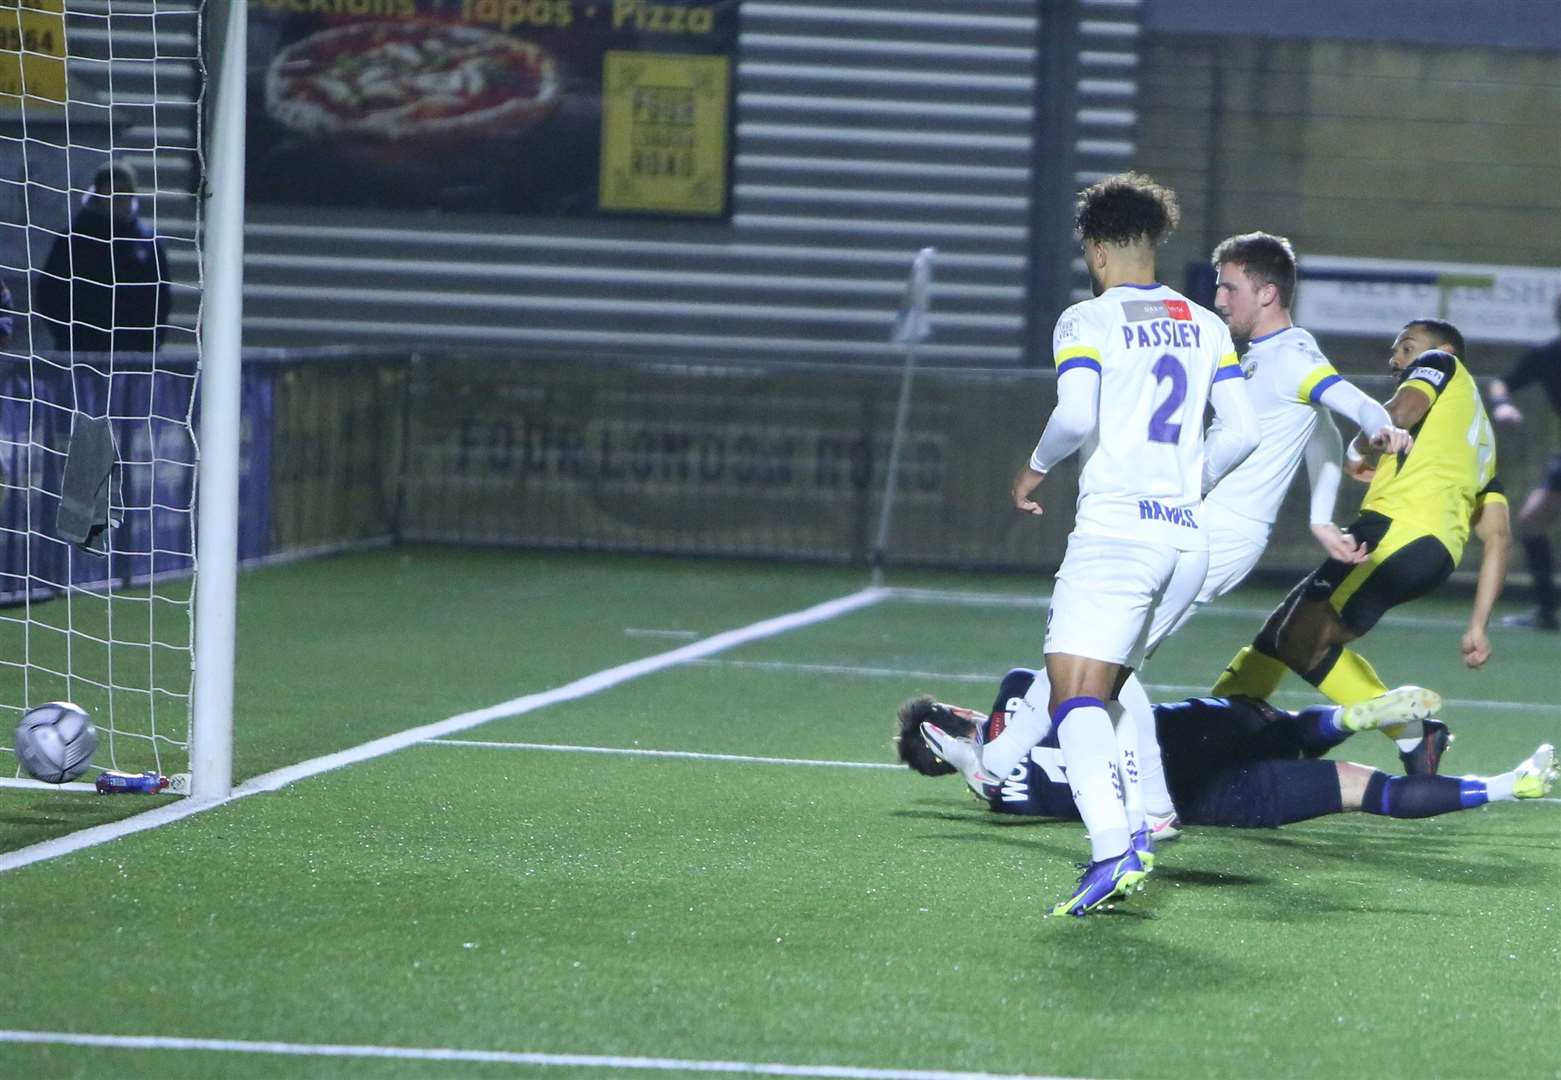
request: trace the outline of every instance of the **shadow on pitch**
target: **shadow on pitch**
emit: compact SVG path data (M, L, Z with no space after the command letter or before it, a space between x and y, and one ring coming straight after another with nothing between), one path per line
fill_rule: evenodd
M1260 846L1293 857L1328 864L1330 873L1336 873L1340 866L1360 867L1417 880L1454 882L1485 887L1503 887L1531 884L1538 869L1533 859L1510 846L1469 845L1466 837L1441 837L1364 829L1350 833L1334 832L1324 835L1261 833L1250 838Z

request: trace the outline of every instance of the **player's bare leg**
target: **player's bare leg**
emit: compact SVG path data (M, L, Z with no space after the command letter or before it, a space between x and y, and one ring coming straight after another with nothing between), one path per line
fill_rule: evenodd
M1243 696L1264 700L1270 698L1284 677L1287 667L1278 654L1278 639L1285 624L1302 601L1309 577L1296 585L1268 617L1252 644L1239 649L1212 688L1213 697Z
M1310 673L1324 661L1335 646L1341 646L1355 639L1356 635L1346 627L1328 602L1319 600L1302 601L1293 605L1275 635L1276 654L1290 669L1299 673Z

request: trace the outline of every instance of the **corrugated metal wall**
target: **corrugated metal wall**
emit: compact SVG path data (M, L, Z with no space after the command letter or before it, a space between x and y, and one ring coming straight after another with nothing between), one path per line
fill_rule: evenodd
M165 237L180 288L175 290L175 322L191 328L199 301L194 235L197 101L201 85L198 38L200 0L69 0L65 6L67 103L63 108L29 97L21 110L11 106L0 119L0 237L0 268L22 308L30 307L30 287L59 237L67 232L96 169L112 157L131 162L140 176L142 215ZM40 348L47 348L53 337L39 324L32 340ZM170 345L191 345L190 335L175 333L167 339ZM27 341L19 336L11 351L27 352Z
M245 333L247 344L309 347L327 344L479 345L731 359L878 359L896 354L886 341L911 257L923 245L940 248L933 298L935 337L922 354L929 359L1006 365L1022 358L1039 0L746 0L741 8L733 220L729 223L440 216L368 211L314 211L251 205L247 233ZM1085 178L1120 167L1131 158L1139 0L1082 0L1078 164Z

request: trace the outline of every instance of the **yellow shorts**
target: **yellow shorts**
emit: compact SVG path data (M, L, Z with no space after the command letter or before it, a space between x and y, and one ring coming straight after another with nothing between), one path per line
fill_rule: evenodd
M1329 558L1305 582L1306 599L1326 599L1346 627L1358 636L1366 634L1389 609L1430 593L1446 581L1456 567L1448 547L1434 535L1416 526L1400 524L1383 515L1367 511L1345 531L1367 545L1370 554L1366 561L1353 565Z

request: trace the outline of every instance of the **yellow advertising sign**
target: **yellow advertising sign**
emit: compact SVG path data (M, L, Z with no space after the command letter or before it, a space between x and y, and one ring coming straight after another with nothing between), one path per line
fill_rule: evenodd
M604 56L599 207L604 210L666 212L716 216L725 212L730 63L726 55L661 54L635 51L607 51Z
M0 0L0 97L25 95L63 103L66 99L65 31L62 0Z

